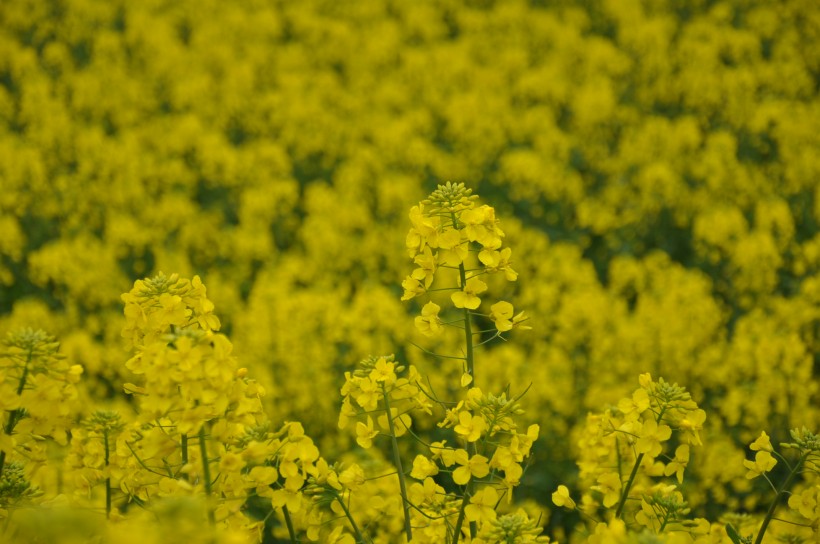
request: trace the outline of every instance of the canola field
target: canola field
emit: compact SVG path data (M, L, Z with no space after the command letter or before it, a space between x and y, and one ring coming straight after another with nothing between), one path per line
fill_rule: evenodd
M443 543L742 544L820 542L820 90L820 8L813 0L302 0L140 0L3 0L0 4L0 482L0 543Z

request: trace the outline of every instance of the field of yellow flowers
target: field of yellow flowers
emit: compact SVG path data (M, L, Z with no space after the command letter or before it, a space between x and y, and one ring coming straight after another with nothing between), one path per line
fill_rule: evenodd
M0 344L0 542L99 543L458 543L739 544L820 541L820 203L820 8L814 0L366 0L236 0L4 0L0 2Z

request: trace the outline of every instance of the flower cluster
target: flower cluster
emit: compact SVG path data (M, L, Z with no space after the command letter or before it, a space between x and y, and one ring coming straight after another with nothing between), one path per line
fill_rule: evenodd
M582 480L588 486L583 495L582 510L589 514L595 514L602 505L605 509L615 508L615 517L647 528L655 533L691 530L692 526L686 518L689 508L677 486L683 483L684 473L690 461L690 447L702 445L701 434L706 415L697 405L685 389L660 378L655 382L648 373L639 376L640 387L629 397L621 399L617 406L588 418L587 431L579 442L581 456L578 461ZM554 505L573 509L578 507L565 486L560 486L553 496ZM674 476L678 484L671 484L655 480L665 476ZM678 443L672 453L669 445Z
M30 475L47 462L48 454L45 436L59 444L66 445L73 418L79 409L77 384L83 371L82 366L70 364L58 351L60 343L42 330L20 329L7 335L0 352L0 458L0 517L6 517L8 507L33 496L34 490L29 480Z
M455 184L448 182L439 186L428 198L412 208L410 214L411 228L406 237L406 245L409 255L418 267L401 283L404 290L402 300L408 300L430 292L440 269L458 271L458 287L453 287L449 302L453 307L468 312L479 308L482 301L481 294L488 290L488 284L481 278L488 274L501 274L507 281L515 282L519 274L511 267L511 248L502 246L503 234L493 208L487 205L477 206L477 196L462 183ZM498 335L515 327L530 328L522 324L526 319L522 311L515 316L512 303L500 301L491 306L488 316L495 324ZM428 336L439 335L444 324L439 314L442 307L431 300L425 304L415 322L418 330Z

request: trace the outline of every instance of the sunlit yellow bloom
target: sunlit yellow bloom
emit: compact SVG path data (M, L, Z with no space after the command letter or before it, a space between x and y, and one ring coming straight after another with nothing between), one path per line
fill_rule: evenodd
M470 499L470 503L465 508L465 514L468 520L474 522L489 522L496 519L496 513L495 508L499 499L497 491L493 487L487 486L477 491L476 491Z
M770 440L770 438L765 431L762 431L760 436L752 443L750 445L750 449L753 451L765 451L772 452L773 450Z
M413 462L413 467L410 476L416 479L423 480L430 476L438 474L439 470L437 465L426 457L422 455L417 455Z
M777 463L777 460L767 451L758 451L755 456L755 461L744 460L743 464L748 470L746 477L748 479L752 479L772 470Z
M452 294L451 299L456 307L461 308L475 309L479 307L481 300L478 296L478 294L483 292L487 289L487 285L484 282L477 278L474 277L467 280L466 284L463 289Z
M669 476L675 474L679 483L683 483L683 477L684 471L688 464L690 456L689 444L683 444L678 446L675 453L675 458L669 463L668 463L664 469L664 475Z
M439 318L438 313L440 310L440 306L432 302L428 302L421 310L421 315L415 318L415 326L419 331L428 336L434 336L440 333L442 329L441 319Z
M661 442L668 440L671 436L672 432L670 427L664 424L658 425L653 417L644 422L636 446L637 453L644 453L653 458L657 456L662 450Z
M370 379L381 384L382 382L386 385L392 385L397 379L395 372L394 373L395 364L386 360L385 358L381 357L376 362L373 369L370 374Z
M343 470L338 476L338 481L348 489L355 489L362 485L367 481L363 470L361 466L355 463Z
M619 475L614 472L608 472L601 475L597 478L598 485L590 487L591 489L599 491L603 496L603 505L608 508L613 506L619 501L621 493L621 480Z
M372 439L379 434L379 431L374 429L374 424L371 417L367 415L367 423L359 422L356 423L357 442L360 446L366 449L370 448L372 445Z
M556 491L552 495L552 503L559 507L564 507L569 509L573 509L576 507L576 503L574 501L570 496L568 488L564 485L559 485Z
M454 459L456 463L461 465L453 471L452 477L454 482L459 485L466 485L472 477L481 478L485 476L489 473L489 468L488 459L481 455L476 455L469 457L467 450L459 449L455 451Z
M481 415L473 415L466 411L459 412L459 422L454 428L455 432L463 437L469 442L474 442L479 439L481 435L486 429L486 422Z

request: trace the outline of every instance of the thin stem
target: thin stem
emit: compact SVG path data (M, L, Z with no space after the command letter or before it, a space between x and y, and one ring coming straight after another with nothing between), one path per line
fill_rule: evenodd
M297 542L295 532L291 518L288 510L286 505L282 505L282 509L285 521L288 531L291 543L296 544Z
M205 425L204 422L199 431L199 437L200 451L203 468L203 476L206 496L209 501L212 493L212 486L209 463L207 450L206 439ZM215 524L215 519L214 512L210 505L208 505L208 517L209 521L212 525Z
M408 542L412 541L412 530L410 522L410 517L408 505L409 501L407 496L407 492L405 478L403 471L399 449L389 400L389 396L384 382L382 382L382 388L385 405L385 409L391 438L394 462L397 468L404 515L405 534Z
M357 543L363 544L366 542L362 534L350 512L347 506L342 499L341 496L337 495L336 499L343 509L347 517L356 536Z
M466 507L468 503L470 495L466 489L459 509L459 513L454 531L453 544L457 544L461 535L461 530L465 516L466 511ZM472 480L469 481L468 484L472 482ZM472 532L472 526L471 529Z
M472 338L472 327L469 309L463 308L464 318L465 341L466 347L466 356L465 356L468 372L473 379L468 386L470 389L474 387L476 383L476 379L474 365L474 356ZM466 273L463 263L459 265L460 285L461 283L462 289L466 284ZM459 538L457 534L455 538Z
M798 474L806 458L806 454L803 454L791 471L788 477L770 505L756 538L753 544L761 544L766 531L769 524L772 520L777 507L781 501L781 500L787 493L792 483Z
M628 497L629 491L633 483L643 458L645 454L641 452L638 456L633 467L626 485L623 490L615 515L616 518L620 518L621 515Z
M412 342L409 342L410 344L419 349L426 354L439 358L450 359L465 360L465 357L443 355L432 352Z

